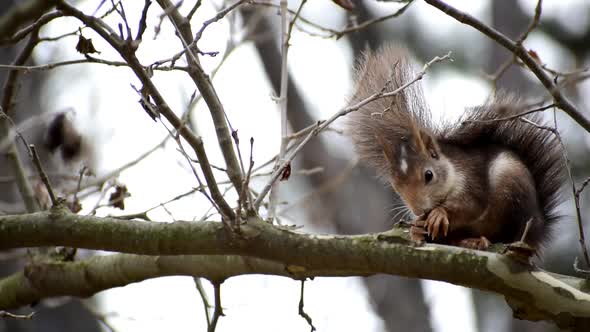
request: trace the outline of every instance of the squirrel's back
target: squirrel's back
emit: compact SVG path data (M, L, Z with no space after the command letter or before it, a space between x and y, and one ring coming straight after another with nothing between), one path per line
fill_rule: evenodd
M492 145L498 145L515 153L528 169L533 177L538 200L544 216L544 221L547 225L547 229L560 217L556 212L556 207L562 201L560 193L561 188L566 178L566 167L561 146L555 134L544 123L542 114L536 113L521 115L528 110L525 105L516 97L505 93L500 93L483 105L467 109L456 125L447 124L441 131L439 141L454 146L475 148ZM547 238L551 235L547 231L543 236Z

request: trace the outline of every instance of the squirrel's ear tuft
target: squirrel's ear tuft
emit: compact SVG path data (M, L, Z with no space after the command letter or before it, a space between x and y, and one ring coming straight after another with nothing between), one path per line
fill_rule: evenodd
M435 138L430 134L424 130L420 130L417 146L423 148L422 151L430 157L435 159L439 159L440 154L440 150Z
M394 160L393 151L391 150L391 146L381 134L376 134L376 139L380 146L381 146L383 153L384 156L389 165L393 165L394 164Z

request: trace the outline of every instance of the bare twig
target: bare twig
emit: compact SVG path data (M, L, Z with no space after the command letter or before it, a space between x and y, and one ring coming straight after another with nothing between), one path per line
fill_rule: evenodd
M137 34L135 38L135 40L141 40L145 31L147 27L147 16L149 8L152 2L152 0L145 0L144 5L139 23Z
M579 242L582 249L582 252L584 256L587 268L590 268L590 259L585 242L585 238L581 213L580 196L583 191L586 187L590 181L590 178L587 178L577 190L571 174L571 171L567 172L569 173L572 185L572 190L574 194L574 200L577 220L578 226L579 238Z
M0 69L5 69L18 70L26 72L35 71L45 71L53 69L59 67L78 64L102 64L117 67L130 67L126 62L106 60L86 55L84 59L80 59L70 60L46 64L40 65L21 66L13 65L4 65L0 64ZM188 68L185 66L178 66L172 65L170 66L163 66L151 67L153 70L166 71L178 70L188 72ZM143 68L147 70L148 66Z
M247 0L239 0L227 7L218 12L214 17L204 22L201 28L195 35L195 37L193 43L197 43L200 39L201 38L204 31L209 25L218 21L225 17L226 15L238 7L247 2ZM191 46L193 45L188 45Z
M189 22L191 21L193 16L196 12L198 8L200 8L202 1L203 0L197 0L195 4L191 9L189 13L187 15L187 19Z
M235 226L239 228L241 221L241 210L243 206L249 214L253 212L252 203L253 199L251 193L249 189L249 183L252 173L252 169L254 164L253 157L253 146L254 140L252 136L250 139L250 152L249 165L247 173L244 177L244 182L242 186L242 189L238 197L237 217L237 221Z
M35 314L35 312L31 312L31 313L25 315L13 314L9 312L2 310L0 312L0 318L4 318L21 319L28 320L32 319Z
M534 16L529 25L526 31L518 38L517 43L517 44L521 45L527 38L530 33L537 27L540 20L542 9L542 0L538 0L537 3Z
M324 34L315 33L301 27L296 24L293 25L299 29L299 30L311 36L325 38L334 38L338 39L346 35L366 28L372 25L377 24L392 18L398 17L405 12L413 1L411 0L408 3L394 12L383 16L368 20L359 24L358 24L338 30L325 27L310 20L304 17L299 16L299 21L312 28L323 32ZM250 1L249 4L259 6L274 8L279 8L281 7L274 2L268 1ZM288 9L288 13L295 16L296 11Z
M289 142L288 133L287 104L288 106L288 57L289 43L291 36L293 26L298 18L302 9L307 0L302 0L293 19L290 23L287 18L288 10L288 0L280 0L281 27L281 74L279 103L281 132L280 147L275 169L284 161L287 146ZM273 221L275 214L279 182L274 182L270 188L268 212L268 220Z
M354 159L348 163L344 169L325 182L321 184L316 188L302 197L295 201L291 203L280 211L278 215L283 215L290 210L296 207L299 207L323 194L333 191L337 188L348 178L349 178L352 172L355 168L358 163L358 159ZM320 167L309 170L299 170L297 173L305 175L313 174L315 172L323 171L323 168Z
M478 123L489 123L494 122L507 121L514 120L518 118L524 117L524 116L539 112L542 112L548 109L556 107L554 103L549 105L544 106L527 111L511 116L503 117L494 119L480 120L468 120L463 122L466 123L473 122Z
M202 278L196 277L193 278L195 284L195 288L196 288L200 296L203 303L203 308L204 308L207 325L208 329L210 328L211 323L209 310L211 307L205 291L202 284Z
M75 203L78 199L78 195L81 189L82 182L84 175L88 170L89 169L85 166L83 166L80 170L77 184L76 189L73 196L73 200Z
M529 25L525 31L521 35L516 42L517 45L522 45L527 38L530 33L536 28L540 20L542 4L542 0L538 0L537 5L535 9L535 14ZM516 54L512 54L508 60L498 68L498 70L493 75L489 76L493 84L495 93L498 81L510 67L514 64L518 64Z
M390 14L372 19L353 26L352 27L348 27L342 30L335 33L334 36L338 39L347 34L359 31L368 27L369 26L385 21L389 19L397 17L403 14L409 7L414 1L410 0L404 6L400 8L396 11Z
M590 182L590 177L589 177L585 179L585 180L581 185L576 191L575 193L578 197L579 196Z
M484 76L492 82L493 86L494 94L497 89L497 85L499 80L514 63L516 63L516 56L512 55L509 60L508 60L499 66L499 67L494 74L486 75Z
M224 216L223 221L227 223L229 217L231 222L230 216L224 214L224 213L221 209L216 203L209 195L205 189L198 173L194 167L190 157L185 150L180 139L177 134L173 133L165 124L166 123L161 122L162 124L169 133L170 137L172 137L175 141L179 147L179 150L183 156L184 156L198 183L198 191L202 193L210 202L221 215ZM160 205L165 209L166 209L164 205Z
M313 324L312 319L304 310L304 288L305 280L301 280L300 295L300 297L298 307L298 311L299 315L305 319L310 327L310 331L312 332L316 330L315 326Z
M114 183L107 183L107 185L103 188L102 188L100 192L99 197L96 202L92 209L89 211L87 215L95 215L97 210L100 208L109 205L101 205L102 200L103 200L107 193L110 189L116 186Z
M214 332L216 328L220 316L224 316L224 315L221 303L221 285L223 281L212 281L212 282L214 289L214 311L213 316L211 320L211 324L208 327L208 332Z
M30 155L40 177L45 186L53 206L57 206L58 202L50 182L49 178L44 170L42 165L35 147L32 143L28 146Z
M76 191L69 192L67 193L72 193L92 187L102 185L107 181L118 176L122 172L129 168L134 166L145 159L153 153L159 149L163 148L166 143L171 137L167 135L166 137L162 139L159 143L150 149L131 161L115 169L101 177L94 180L86 183L78 188L75 189Z

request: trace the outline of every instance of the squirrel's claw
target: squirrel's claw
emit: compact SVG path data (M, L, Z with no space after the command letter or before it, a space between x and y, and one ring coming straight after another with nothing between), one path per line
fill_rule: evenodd
M425 235L427 234L426 230L424 230L423 226L417 227L419 226L411 226L410 229L410 236L411 240L416 242L421 243L425 241Z
M431 236L432 240L436 240L439 235L442 237L446 237L448 233L449 227L449 222L447 213L445 209L441 207L437 207L430 212L427 217L425 225L429 235Z

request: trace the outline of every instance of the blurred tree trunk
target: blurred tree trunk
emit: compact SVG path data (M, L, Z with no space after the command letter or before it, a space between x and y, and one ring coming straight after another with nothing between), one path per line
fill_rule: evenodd
M532 14L528 15L524 13L516 0L507 0L503 1L494 1L490 2L492 19L492 26L500 31L505 35L512 39L516 39L526 30L529 23L532 18ZM523 95L526 95L531 86L524 75L523 71L518 65L512 65L502 76L498 81L497 88ZM490 50L489 54L487 72L492 73L496 72L504 63L512 58L512 54L495 42L488 39L487 43Z
M318 190L327 186L352 162L338 157L331 154L326 141L319 137L311 140L295 162L294 169L309 169L320 166L325 170L320 174L313 175L308 178L313 191L320 193L306 203L306 210L313 223L332 223L317 226L334 228L340 234L353 234L382 231L392 226L388 211L397 199L392 192L377 181L373 172L362 166L357 166L349 177L341 183L336 184L337 190ZM424 301L420 280L389 276L374 276L364 279L376 312L383 320L388 331L431 331L428 308ZM281 56L276 40L270 38L264 39L256 38L255 43L259 54L275 92L280 90L280 67ZM288 120L295 132L313 123L317 120L306 106L295 82L289 76L288 105ZM356 34L352 39L356 56L366 46L373 48L380 44L378 34L371 28ZM266 31L273 31L269 17L263 16L257 24L254 35L261 35ZM368 19L364 15L368 12L363 3L358 3L356 13L361 13L359 20ZM246 22L250 22L255 12L248 10L242 10Z
M43 303L37 304L30 308L24 308L14 313L26 314L32 311L38 312L32 320L0 319L0 332L32 332L36 331L49 332L81 331L100 332L100 328L95 318L80 304L79 300L65 300L64 304L50 307ZM48 72L31 72L20 76L14 101L15 105L9 116L16 124L47 111L43 107L40 97ZM0 207L5 207L24 210L22 199L14 181L0 182ZM0 277L6 276L23 269L24 259L0 258ZM13 47L1 47L0 52L0 64L11 64L24 45L20 44ZM7 164L4 154L0 152L0 178L13 176L13 170ZM23 134L28 142L40 146L42 134L30 130ZM1 1L0 6L0 13L6 13L13 4L18 3L17 1ZM29 166L30 162L19 140L17 145L24 165ZM8 70L0 70L0 81L3 87L7 78ZM47 172L51 171L50 163L45 163ZM39 149L42 159L45 154ZM35 63L29 61L29 66ZM0 133L1 138L5 133Z

